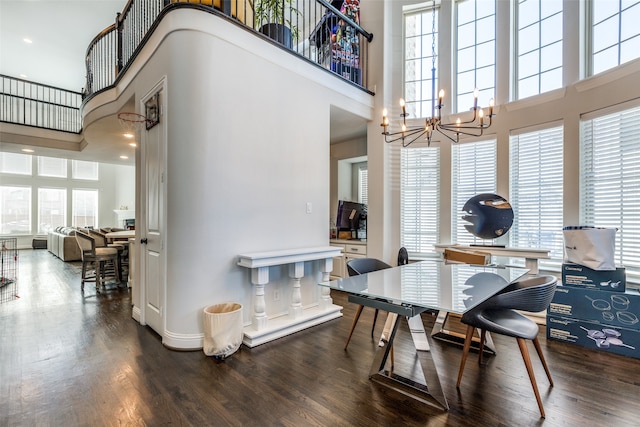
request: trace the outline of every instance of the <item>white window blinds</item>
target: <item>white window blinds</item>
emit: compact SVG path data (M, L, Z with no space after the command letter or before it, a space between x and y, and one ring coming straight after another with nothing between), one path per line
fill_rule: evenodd
M475 195L483 193L495 193L496 189L496 140L452 145L452 242L462 244L481 244L483 240L477 238L463 227L470 222L461 219L464 214L462 210L467 200Z
M360 165L358 171L358 199L360 203L367 204L368 202L368 170L367 165Z
M624 111L582 121L581 154L581 182L580 215L582 224L606 227L616 227L616 263L626 266L628 275L640 276L640 108L633 108Z
M409 148L401 150L401 245L407 248L409 254L424 253L434 253L434 246L439 240L439 205L440 171L439 148L431 147Z
M548 265L557 265L562 261L563 253L562 249L563 239L562 231L563 223L563 126L550 128L514 135L510 137L510 194L509 201L514 211L514 223L508 234L510 238L510 246L521 248L541 248L550 250L551 261L541 262L541 266Z

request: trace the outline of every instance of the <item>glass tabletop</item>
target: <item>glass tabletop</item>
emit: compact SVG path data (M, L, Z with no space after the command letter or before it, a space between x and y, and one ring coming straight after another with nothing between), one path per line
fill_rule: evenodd
M401 304L405 304L461 314L494 295L511 283L528 273L528 269L515 267L475 266L466 264L448 263L438 260L427 260L357 276L353 276L328 282L323 282L319 285L349 293L383 299Z

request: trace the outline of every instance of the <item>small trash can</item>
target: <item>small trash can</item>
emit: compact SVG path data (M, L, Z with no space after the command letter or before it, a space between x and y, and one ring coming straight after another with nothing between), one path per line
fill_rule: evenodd
M220 359L224 359L237 351L242 343L243 337L242 312L242 305L238 303L228 302L209 306L204 309L204 338L203 351L208 356L213 356Z

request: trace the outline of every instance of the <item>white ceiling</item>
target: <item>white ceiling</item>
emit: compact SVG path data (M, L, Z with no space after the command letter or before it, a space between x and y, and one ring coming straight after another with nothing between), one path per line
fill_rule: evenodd
M13 77L25 75L28 80L78 92L85 86L85 70L84 59L88 45L98 33L115 22L117 12L121 12L127 0L0 0L0 73ZM29 38L33 43L24 43L23 38Z
M87 47L96 35L115 22L116 14L122 11L127 2L126 0L0 0L0 73L12 77L16 77L56 87L80 92L85 84L85 68L84 59ZM91 135L86 154L96 157L92 160L120 163L119 156L126 144L122 142L114 143L113 138L123 131L115 118L99 128L105 133ZM366 121L344 111L340 114L332 114L331 131L331 142L333 143L366 136ZM5 142L2 151L16 151L15 146L11 147ZM72 158L83 158L77 155L61 152L60 156ZM55 155L55 151L48 150L45 155ZM31 39L32 43L23 42L25 38ZM133 155L127 163L133 164Z

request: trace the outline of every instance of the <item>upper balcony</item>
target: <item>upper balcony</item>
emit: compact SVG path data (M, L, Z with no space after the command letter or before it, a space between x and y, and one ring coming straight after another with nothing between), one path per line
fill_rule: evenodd
M117 15L116 22L96 36L87 49L86 62L86 84L83 95L86 101L98 93L114 86L134 60L157 25L166 14L177 8L192 8L217 15L294 54L338 76L363 89L367 88L367 61L368 45L373 36L359 26L359 2L353 0L224 0L129 0L122 12Z

